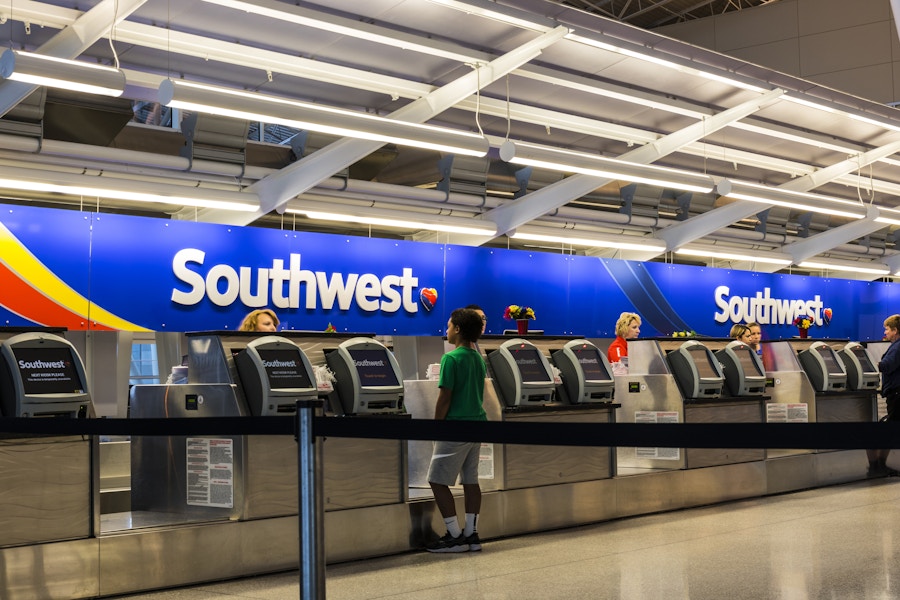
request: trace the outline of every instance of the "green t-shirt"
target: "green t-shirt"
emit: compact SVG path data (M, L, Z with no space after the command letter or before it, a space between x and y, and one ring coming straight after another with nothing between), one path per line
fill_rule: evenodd
M486 366L480 354L476 350L464 347L459 347L444 355L441 360L439 383L439 387L451 390L451 403L446 420L469 420L486 421L487 417L483 407L483 394L486 372Z

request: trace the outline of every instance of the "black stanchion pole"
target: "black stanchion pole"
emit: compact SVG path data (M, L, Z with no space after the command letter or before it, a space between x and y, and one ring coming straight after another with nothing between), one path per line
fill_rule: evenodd
M322 414L323 402L319 400L297 401L298 480L300 561L300 600L325 600L325 590L324 532L323 528L324 515L321 440L315 437L313 430L314 417Z

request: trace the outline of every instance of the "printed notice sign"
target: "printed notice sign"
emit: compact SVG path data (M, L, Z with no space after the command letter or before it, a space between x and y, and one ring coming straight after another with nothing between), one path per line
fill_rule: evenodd
M808 403L770 403L766 405L766 423L808 423Z
M678 412L674 411L635 411L635 423L679 423ZM635 449L637 458L644 458L662 460L680 460L680 448L662 448L640 447Z
M482 443L480 447L478 470L478 479L494 479L494 445L491 443Z
M186 442L186 488L188 505L227 508L233 508L234 500L234 455L233 440L216 438L188 438Z

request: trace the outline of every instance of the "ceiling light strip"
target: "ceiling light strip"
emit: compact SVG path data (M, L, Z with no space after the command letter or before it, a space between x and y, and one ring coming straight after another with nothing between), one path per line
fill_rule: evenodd
M508 235L512 239L533 241L558 244L599 248L610 248L623 250L652 251L661 253L666 251L666 243L652 238L643 239L635 236L635 242L622 241L629 239L629 236L619 236L615 238L598 235L592 235L588 237L534 233L527 231L518 230Z
M871 266L872 267L863 266L868 263L827 263L815 261L804 261L797 264L798 267L803 268L826 270L844 272L854 272L879 275L890 275L892 271L886 266L877 267Z
M392 228L422 230L481 236L496 236L497 228L494 222L448 216L436 216L419 215L410 219L410 213L360 207L347 207L345 212L338 212L332 205L331 210L323 210L320 203L310 207L301 201L291 201L285 212L304 215L314 220L354 223Z
M26 52L7 49L0 56L0 77L7 80L98 95L117 97L124 93L126 82L125 74L121 70L109 67Z
M792 258L786 255L779 255L775 253L753 253L727 252L716 250L710 250L691 247L685 247L674 250L676 254L736 261L745 261L759 263L781 265L785 266L789 265L793 262Z
M515 164L545 168L558 171L583 174L595 177L627 181L702 193L707 193L715 189L715 181L711 176L652 165L635 163L584 153L506 140L500 147L500 157L505 161Z
M170 107L253 121L282 125L345 137L357 138L477 157L485 156L489 149L489 141L483 136L468 132L403 121L362 113L243 91L182 81L164 80L159 86L159 102Z
M43 171L23 168L0 167L0 189L53 193L139 202L158 203L246 212L253 212L259 209L259 200L256 194L245 192L213 190L160 183L105 179L98 176L89 176L72 173Z
M723 180L717 184L717 190L719 194L730 198L774 205L817 213L856 219L866 217L866 209L861 203L830 196L789 190L747 182L728 180Z

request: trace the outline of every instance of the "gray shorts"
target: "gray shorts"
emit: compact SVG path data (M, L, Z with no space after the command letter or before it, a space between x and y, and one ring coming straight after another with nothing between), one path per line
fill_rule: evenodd
M427 476L429 482L450 486L455 485L458 474L461 483L465 485L472 484L478 484L478 466L481 443L476 442L467 442L435 441L434 450Z

